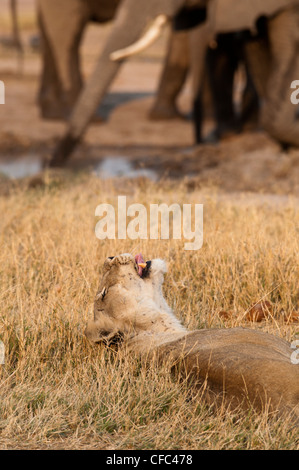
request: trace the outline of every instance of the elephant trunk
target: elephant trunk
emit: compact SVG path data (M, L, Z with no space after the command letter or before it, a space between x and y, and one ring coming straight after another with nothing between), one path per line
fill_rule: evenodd
M111 60L111 56L114 52L127 47L138 40L142 34L149 21L154 20L158 15L165 14L172 17L181 4L182 0L153 0L149 2L146 0L125 0L121 4L116 15L110 36L94 70L86 85L80 95L69 121L66 133L56 148L49 164L51 166L63 166L81 138L104 96L116 75L122 62L123 61L116 62Z

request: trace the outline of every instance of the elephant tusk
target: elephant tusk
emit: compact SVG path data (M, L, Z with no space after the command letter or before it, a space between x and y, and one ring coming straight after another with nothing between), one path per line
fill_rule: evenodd
M165 15L158 15L155 19L150 28L146 31L142 37L131 45L125 48L116 51L110 54L110 59L113 61L118 61L129 57L138 53L142 51L151 45L160 35L162 31L163 26L167 23L168 19Z

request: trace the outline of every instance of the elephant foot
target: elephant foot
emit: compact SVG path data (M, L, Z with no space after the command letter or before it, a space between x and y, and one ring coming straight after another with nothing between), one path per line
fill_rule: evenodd
M154 121L164 120L181 119L186 120L185 116L181 113L179 111L174 105L163 105L159 103L160 104L155 104L150 111L149 116L150 120L156 120Z
M221 124L214 129L205 137L204 142L207 143L215 144L222 140L227 140L233 137L240 132L240 127L235 124Z
M204 137L202 143L209 144L216 144L218 143L220 139L219 135L217 131L217 129L213 129L212 131L208 133L206 137Z
M69 134L67 134L59 143L55 150L49 163L49 167L53 168L56 167L63 167L78 143L80 139L81 138L75 138Z

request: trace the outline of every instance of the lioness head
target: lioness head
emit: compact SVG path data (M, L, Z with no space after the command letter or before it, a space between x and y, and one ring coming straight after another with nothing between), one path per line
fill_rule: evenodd
M109 343L117 341L125 336L134 336L143 331L150 331L154 324L157 313L169 308L162 295L162 287L166 265L163 260L156 259L145 262L141 254L134 256L130 254L122 254L117 256L107 258L104 263L102 279L94 303L94 320L89 322L85 331L86 336L94 342L105 341Z

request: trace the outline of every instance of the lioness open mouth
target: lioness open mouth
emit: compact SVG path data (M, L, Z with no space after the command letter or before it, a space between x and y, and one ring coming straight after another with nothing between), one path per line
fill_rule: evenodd
M142 278L146 277L149 273L149 270L151 265L151 261L149 261L145 262L143 257L141 253L135 256L135 262L137 266L137 271L140 277Z

